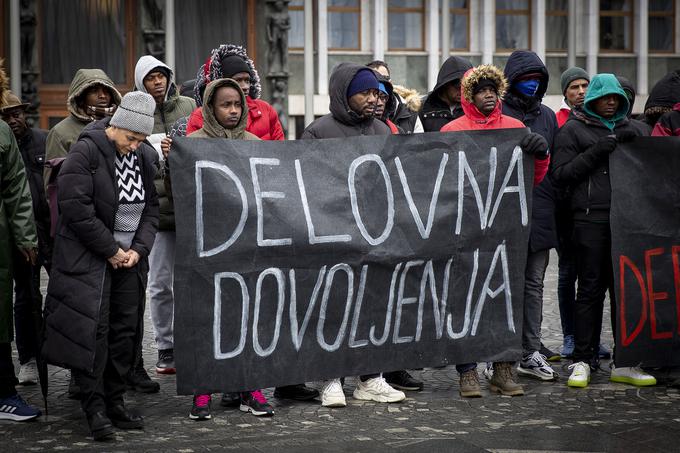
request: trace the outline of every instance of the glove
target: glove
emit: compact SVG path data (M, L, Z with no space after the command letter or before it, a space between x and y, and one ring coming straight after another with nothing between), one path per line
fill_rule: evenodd
M540 159L547 157L548 151L548 144L544 137L537 133L528 133L520 142L520 146L522 150Z
M624 130L626 129L622 130L616 131L616 137L617 141L621 143L628 142L634 139L637 135L634 131L630 130Z
M608 136L601 137L595 145L594 149L593 149L595 153L602 157L614 151L617 145L617 139L615 135L606 135Z

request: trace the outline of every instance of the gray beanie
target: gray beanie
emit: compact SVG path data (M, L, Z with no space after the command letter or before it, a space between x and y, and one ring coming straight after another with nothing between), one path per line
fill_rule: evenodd
M565 94L569 84L575 80L580 79L584 79L590 82L590 78L587 72L583 69L579 67L571 67L563 72L560 79L561 86L563 95Z
M110 121L110 125L142 134L148 136L152 134L154 123L154 112L157 104L151 95L138 91L134 91L126 94L122 99L120 104L113 115Z

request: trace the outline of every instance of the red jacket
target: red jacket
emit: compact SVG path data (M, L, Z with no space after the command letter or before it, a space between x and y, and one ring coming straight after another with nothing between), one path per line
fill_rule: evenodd
M662 115L654 127L651 136L680 136L680 103L676 103L673 107L673 110Z
M399 134L399 130L398 128L391 120L387 119L386 122L390 129L392 134Z
M249 96L245 96L249 110L248 115L246 130L263 140L284 140L285 138L277 113L273 107L265 101L258 99L253 99ZM203 121L202 108L199 107L192 112L187 124L187 135L203 127Z
M464 115L446 124L441 130L442 132L496 129L525 128L525 125L520 121L507 115L502 114L501 105L501 100L499 99L494 109L489 116L485 116L472 104L462 96L461 103ZM534 181L534 186L537 186L544 178L548 170L550 158L540 160L535 158Z

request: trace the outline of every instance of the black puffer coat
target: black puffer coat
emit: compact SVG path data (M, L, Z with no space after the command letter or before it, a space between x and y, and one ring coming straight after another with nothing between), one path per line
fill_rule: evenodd
M94 362L96 334L104 280L108 264L107 259L115 254L119 247L113 235L115 217L118 206L118 191L115 174L116 151L102 127L109 123L107 119L99 122L101 126L84 131L71 149L62 166L58 179L59 217L53 255L52 268L45 305L45 340L43 354L49 363L91 372ZM144 280L148 269L147 258L153 244L159 221L159 205L153 179L159 167L157 151L143 143L136 151L139 159L146 196L146 205L131 247L141 256L140 269Z
M511 54L504 69L504 73L508 81L509 90L502 104L502 113L520 120L534 132L544 137L548 143L549 149L553 149L554 139L558 130L558 126L555 114L551 109L541 103L547 89L549 77L548 70L540 59L535 53L528 51L516 51ZM544 178L533 190L533 198L530 240L530 250L534 252L558 247L556 216L556 203L557 195L549 175ZM542 75L537 92L533 97L526 97L512 90L512 84L521 76L529 73L538 73Z
M440 90L447 84L456 80L461 80L466 71L472 68L471 62L461 57L453 56L447 59L442 65L439 71L436 85L426 98L422 108L419 114L425 132L431 132L440 131L442 127L451 121L464 115L461 105L457 105L453 109L439 97Z
M358 115L350 108L346 94L350 83L359 70L367 70L365 66L348 63L341 63L336 67L331 75L329 82L330 106L330 113L312 122L304 131L301 138L306 139L340 138L352 136L367 135L391 135L390 128L383 122L373 117L363 118Z

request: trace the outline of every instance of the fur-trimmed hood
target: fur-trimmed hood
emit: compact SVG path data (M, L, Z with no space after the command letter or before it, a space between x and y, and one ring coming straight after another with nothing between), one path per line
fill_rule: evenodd
M121 95L115 87L113 82L103 70L99 69L79 69L75 74L73 79L70 85L67 102L67 108L70 113L79 120L87 123L91 122L94 118L88 115L78 104L78 98L89 88L96 85L101 85L107 88L111 95L111 103L115 105L120 105L121 99Z
M422 96L417 90L404 87L400 85L393 85L394 93L398 95L403 101L409 110L415 112L419 112L422 106Z
M259 99L261 95L261 84L259 75L251 58L247 55L246 50L243 46L228 44L222 44L217 48L212 50L210 57L207 60L199 69L194 87L194 96L197 106L203 106L203 92L209 82L225 77L222 73L221 62L225 57L232 55L240 56L246 63L250 70L251 83L249 91L246 95L253 99Z
M501 100L507 91L507 81L502 70L495 66L494 65L484 64L475 67L467 71L464 76L461 83L462 91L462 96L468 103L473 104L473 91L478 82L483 79L490 79L495 83L499 97Z
M5 99L6 94L9 90L9 80L4 69L4 60L0 58L0 106L4 105L6 100Z

